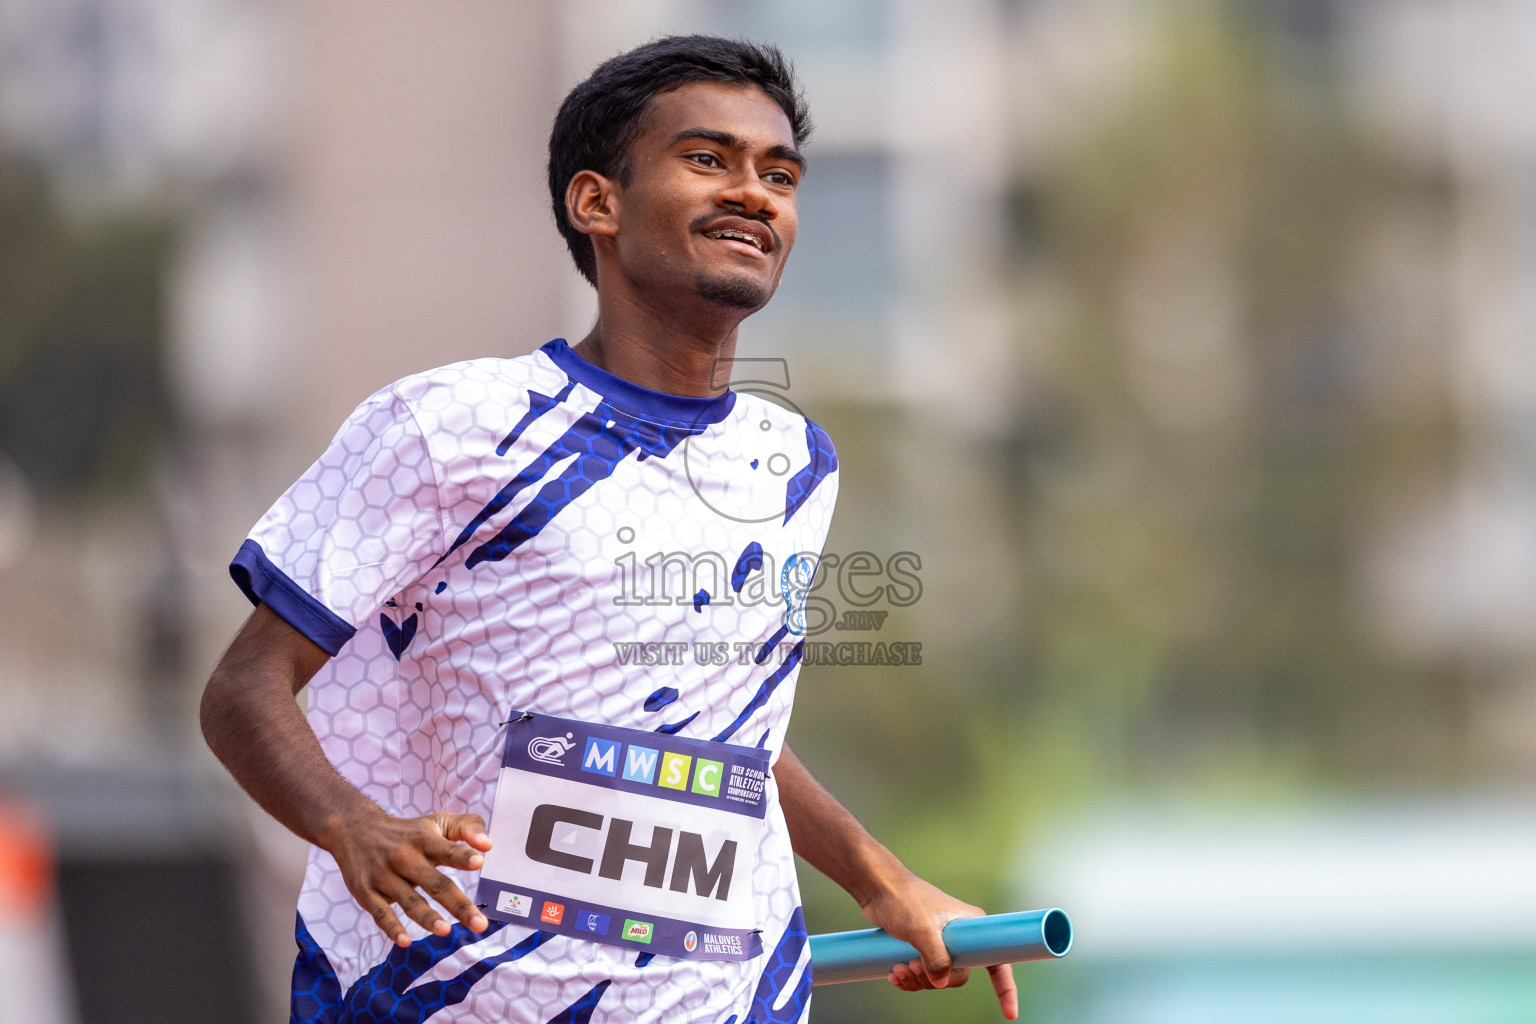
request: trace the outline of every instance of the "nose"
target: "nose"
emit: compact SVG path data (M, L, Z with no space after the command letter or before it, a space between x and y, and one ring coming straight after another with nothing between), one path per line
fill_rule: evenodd
M719 205L748 216L756 217L769 222L780 214L777 198L751 168L746 168L732 179L726 188L722 190L717 199Z

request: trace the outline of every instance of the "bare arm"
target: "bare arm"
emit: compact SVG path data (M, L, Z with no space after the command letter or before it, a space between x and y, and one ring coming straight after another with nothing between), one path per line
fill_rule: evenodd
M480 816L439 813L420 818L394 818L336 773L295 702L295 696L327 660L329 655L263 604L253 612L215 668L202 697L201 722L206 742L238 782L268 813L301 837L332 853L351 892L391 939L404 947L410 940L390 904L396 904L426 930L445 936L451 927L418 892L418 887L474 931L484 931L488 921L437 865L477 870L491 844Z
M954 899L912 873L865 829L810 773L786 744L773 770L794 851L852 895L868 920L918 949L920 959L894 966L889 980L906 991L957 986L967 981L968 970L953 968L942 940L942 927L951 920L983 914L981 909ZM1016 987L1010 965L997 965L987 968L1004 1016L1011 1021L1019 1014Z

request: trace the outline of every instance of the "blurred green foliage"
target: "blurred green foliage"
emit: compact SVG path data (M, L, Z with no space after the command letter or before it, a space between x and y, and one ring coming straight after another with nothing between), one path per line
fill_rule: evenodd
M42 171L0 153L0 450L42 494L70 497L94 490L119 488L141 482L172 422L163 362L163 272L171 238L163 217L141 211L68 214L57 202Z
M1373 237L1396 218L1426 219L1449 232L1450 193L1443 180L1407 170L1373 148L1346 116L1338 85L1311 65L1287 63L1266 36L1231 7L1173 7L1162 59L1111 121L1081 135L1037 181L1044 251L1035 269L1061 289L1063 312L1031 345L1037 413L1024 409L1016 454L1028 640L1042 711L1081 730L1117 785L1228 774L1233 750L1250 749L1305 781L1449 780L1458 773L1465 681L1454 665L1420 666L1383 647L1362 615L1361 540L1393 503L1445 481L1457 452L1449 382L1443 377L1414 393L1382 384L1395 370L1367 345L1385 311L1355 298Z
M881 639L929 639L920 670L808 666L801 675L792 741L811 768L917 871L961 897L999 911L1050 904L1050 893L1017 893L1018 853L1030 834L1103 798L1167 793L1277 800L1318 788L1455 784L1471 770L1465 734L1471 667L1411 660L1383 644L1361 614L1361 542L1402 497L1443 486L1456 456L1456 427L1445 377L1420 375L1371 347L1397 312L1361 298L1373 243L1404 221L1446 244L1453 196L1445 179L1395 160L1349 117L1339 78L1317 53L1299 56L1243 3L1164 6L1151 56L1115 106L1090 120L1016 182L1012 202L1022 395L1013 434L970 467L945 424L875 409L816 410L840 448L843 489L829 552L888 544L918 551L941 576L935 551L982 544L968 586L933 586L917 606L894 612ZM877 983L818 990L817 1017L825 1022L998 1020L984 977L964 992L905 996ZM808 869L801 874L812 932L864 926L848 897ZM1025 991L1049 981L1049 964L1016 970Z

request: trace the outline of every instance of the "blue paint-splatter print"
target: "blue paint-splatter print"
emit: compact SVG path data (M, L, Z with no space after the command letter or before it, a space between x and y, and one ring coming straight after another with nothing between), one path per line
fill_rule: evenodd
M545 484L536 495L495 537L473 549L465 563L469 569L483 563L501 561L538 533L564 509L594 485L608 478L626 457L637 450L641 456L666 457L689 437L707 429L707 424L686 427L649 422L604 403L585 414L499 492L457 537L448 554L467 542L485 521L507 506L517 494L549 473L557 463L569 460L559 475Z
M675 734L685 727L698 717L699 713L697 711L684 719L677 722L662 725L654 731L663 734Z
M750 573L761 569L764 563L764 553L761 544L756 541L751 541L743 550L739 556L732 570L730 582L733 591L739 594L747 578Z
M562 403L570 394L575 386L575 381L568 381L567 385L554 396L547 396L530 389L528 393L530 401L529 409L498 446L496 450L497 455L504 455L531 424L542 415Z
M778 686L794 669L799 663L803 654L805 640L800 640L794 647L781 665L763 681L756 693L732 723L712 739L717 742L722 742L734 735L757 710L764 706Z
M793 1024L801 1019L808 1007L813 980L812 964L808 961L790 991L788 985L796 970L808 940L802 910L796 907L784 934L770 957L754 994L752 1003L744 1024ZM782 1005L775 1009L782 999Z
M787 481L785 511L783 523L787 524L793 516L825 478L838 467L837 455L829 437L816 423L806 419L806 436L809 459L808 464Z
M679 695L677 688L664 686L656 690L646 698L643 704L644 710L648 712L658 711L675 701Z
M585 995L559 1014L549 1020L548 1024L587 1024L603 995L611 984L611 980L606 980L597 984Z
M397 626L386 614L380 613L380 626L389 649L398 662L415 636L418 628L418 615L413 613Z
M313 1020L318 1024L421 1024L443 1009L463 1001L472 989L490 970L528 955L553 936L553 932L537 931L503 952L478 961L450 980L414 984L427 972L462 947L479 942L507 926L501 922L492 922L486 932L477 934L456 923L448 936L429 935L406 948L392 947L385 960L358 979L337 1004L333 1004Z
M754 659L757 664L763 664L772 654L777 645L782 641L789 631L788 625L782 626L762 644Z

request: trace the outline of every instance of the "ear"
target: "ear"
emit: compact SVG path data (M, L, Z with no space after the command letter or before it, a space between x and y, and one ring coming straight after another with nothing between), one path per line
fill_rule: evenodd
M616 182L593 171L583 170L573 176L568 186L565 199L568 220L576 230L587 235L617 235L619 206Z

